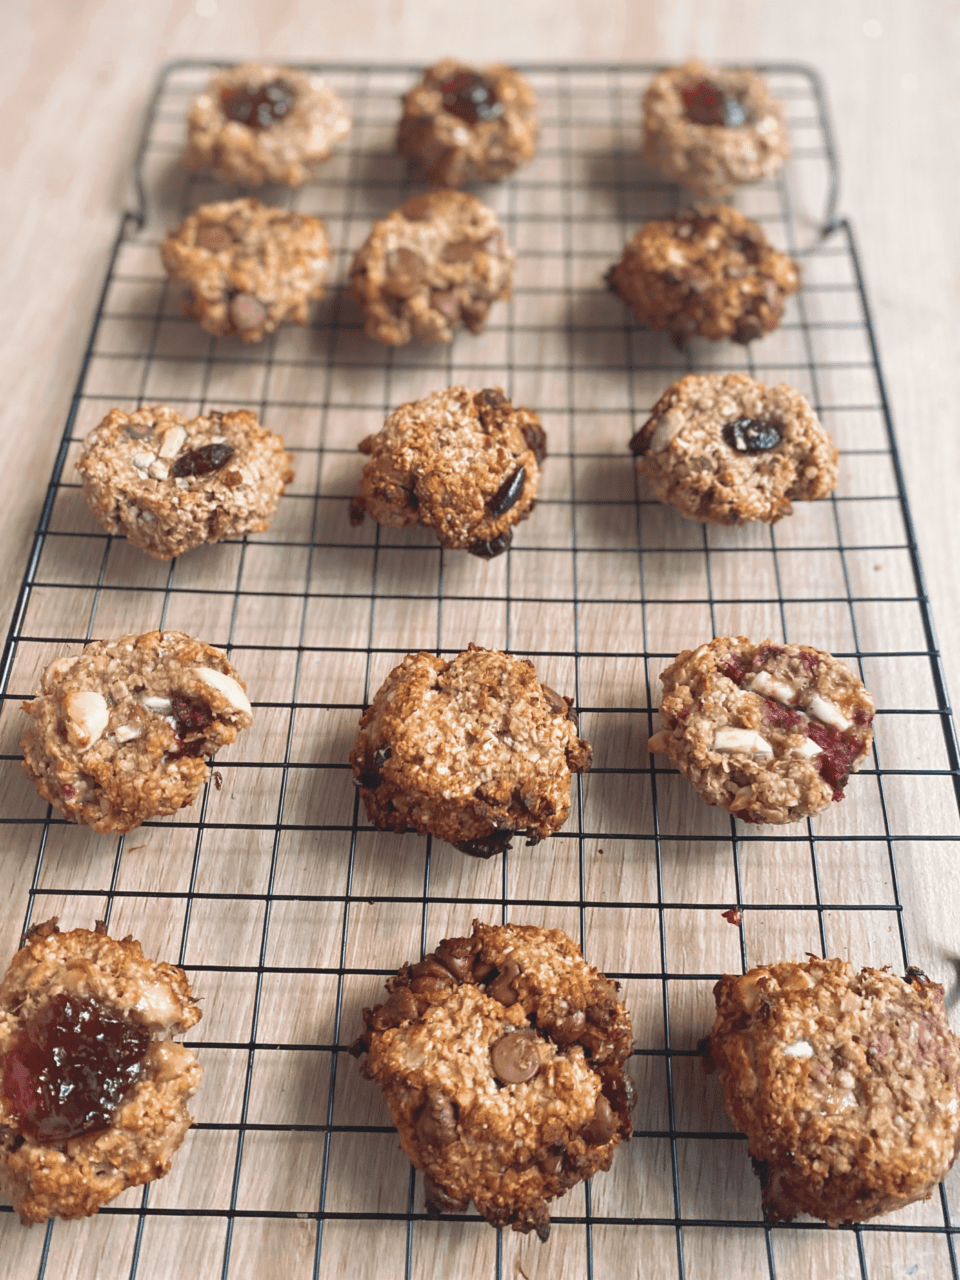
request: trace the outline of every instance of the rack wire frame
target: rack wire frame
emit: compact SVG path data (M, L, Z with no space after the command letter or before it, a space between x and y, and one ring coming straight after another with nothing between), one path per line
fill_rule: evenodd
M695 342L682 354L639 327L602 286L602 274L639 222L677 206L680 193L638 163L639 95L656 66L525 66L542 102L543 140L535 163L481 196L496 208L519 255L514 294L480 340L461 334L448 349L382 350L360 336L361 319L344 299L345 269L373 219L422 187L391 149L397 96L418 75L414 66L302 64L337 87L354 113L354 134L316 184L266 196L326 217L337 259L333 285L307 332L282 330L254 352L198 335L155 262L158 238L196 204L235 192L175 168L188 104L216 64L184 60L161 69L135 166L131 209L123 216L3 654L0 682L3 784L13 803L2 821L25 928L57 911L73 925L99 917L161 940L212 1003L191 1040L230 1103L204 1108L179 1161L222 1163L224 1184L210 1201L186 1178L173 1202L156 1183L101 1210L120 1276L178 1274L171 1240L203 1243L207 1274L329 1276L343 1263L344 1230L379 1232L356 1275L451 1275L468 1241L473 1272L501 1278L516 1261L564 1276L632 1275L637 1256L651 1277L699 1274L706 1251L736 1250L738 1271L777 1278L815 1241L845 1274L877 1278L915 1249L927 1275L958 1279L955 1179L927 1206L831 1234L818 1222L764 1222L741 1139L696 1077L694 1029L707 1030L710 986L726 970L773 958L777 941L906 968L909 931L898 862L913 843L960 840L960 772L954 728L851 224L836 218L838 168L824 95L815 72L788 64L762 66L788 113L794 156L782 175L737 197L773 240L803 258L804 285L777 333L745 349ZM469 921L469 912L567 927L591 961L622 982L638 1028L631 1068L643 1094L634 1139L608 1174L557 1202L551 1245L530 1247L468 1215L430 1222L416 1174L394 1150L385 1108L358 1085L344 1053L385 975ZM601 745L565 830L534 854L518 849L476 868L427 836L377 837L364 822L342 749L384 673L411 647L450 655L487 633L501 648L533 658L543 678L574 693L584 735ZM203 638L224 645L247 678L273 754L241 742L216 765L232 803L269 781L275 821L234 820L210 787L191 811L114 840L77 833L17 781L19 707L46 661L97 636L174 624L191 609L211 620ZM880 701L874 757L834 816L789 829L741 828L728 816L691 804L674 771L648 756L637 734L654 729L656 675L684 644L743 629L734 619L828 648L853 664ZM294 427L298 477L271 531L151 569L85 514L71 471L79 440L113 404L136 406L159 399L202 407L257 406L266 425ZM397 403L454 381L496 386L542 413L552 451L539 508L503 559L478 571L416 533L346 523L357 440ZM685 523L639 488L626 442L664 386L682 373L729 367L802 388L841 445L843 478L835 496L772 528L728 531ZM272 1155L316 1174L296 1206L252 1194L250 1170ZM39 1246L17 1253L16 1276L51 1277L71 1224L49 1224ZM264 1119L263 1085L282 1095L292 1077L309 1078L310 1118ZM278 942L295 923L330 936L309 962L292 963ZM184 861L180 882L135 863L140 839ZM915 831L908 817L921 789L942 820L938 830ZM796 873L797 887L763 881L765 856ZM0 1205L0 1251L21 1239L9 1207ZM862 899L854 882L865 869L884 889ZM237 1017L211 1016L213 994L237 1005ZM867 562L877 562L894 588L873 587ZM306 990L322 996L323 1012L303 1013ZM200 1235L171 1236L172 1223L202 1225ZM817 609L818 636L803 632L805 610ZM300 859L311 888L302 892L291 869ZM735 1186L711 1200L708 1179ZM355 1165L351 1200L337 1191ZM205 941L221 929L222 954Z

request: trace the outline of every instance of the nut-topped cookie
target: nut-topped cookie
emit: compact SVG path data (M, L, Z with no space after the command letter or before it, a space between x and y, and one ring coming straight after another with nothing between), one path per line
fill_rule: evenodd
M728 198L737 185L771 178L779 171L790 150L780 104L771 96L763 77L748 69L710 67L695 59L663 71L654 78L643 97L643 152L646 158L667 177L680 183L698 197L713 200Z
M630 1135L634 1089L622 1066L632 1051L632 1026L615 984L585 963L578 947L560 930L518 925L487 925L474 921L472 937L446 939L420 963L405 966L387 983L388 1001L364 1012L364 1032L350 1052L368 1055L360 1070L382 1087L404 1151L423 1173L428 1213L465 1212L471 1200L488 1223L548 1238L551 1223L547 1202L609 1166L616 1146Z
M797 821L841 800L850 775L864 764L872 742L875 705L861 682L839 659L806 645L755 644L744 637L722 637L680 654L662 673L661 729L649 741L650 752L665 752L708 804L719 805L747 822L780 824Z
M351 505L351 520L359 524L365 512L378 522L401 528L416 522L433 530L442 546L489 558L505 552L511 544L514 526L533 513L546 449L546 436L535 412L514 407L498 387L475 392L457 385L396 409L387 419L381 431L360 441L359 450L370 457L362 472L360 496Z
M460 187L475 181L500 181L534 156L538 129L535 94L529 83L516 72L499 64L478 68L450 58L427 69L420 83L405 95L397 142L400 151L416 160L428 178L439 186Z
M23 766L35 781L41 796L55 806L68 821L83 823L100 832L126 832L152 817L171 814L192 803L210 772L205 758L232 742L252 721L251 706L239 675L221 650L176 631L156 631L89 643L80 654L57 658L42 672L38 696L22 705L30 720L19 743L24 752Z
M749 1140L749 1153L761 1182L764 1210L772 1221L789 1220L804 1212L832 1225L864 1221L929 1197L960 1153L960 1039L951 1031L944 1007L943 988L916 969L908 970L905 981L886 970L864 968L858 973L845 960L812 958L809 962L761 965L740 976L724 976L715 987L717 1017L709 1038L708 1067L717 1069L728 1115Z
M770 246L759 226L731 207L702 205L643 225L626 246L622 259L607 272L607 284L649 328L668 331L679 347L694 336L748 343L779 327L786 297L801 287L798 263Z
M451 342L456 331L465 325L473 333L483 332L492 303L510 296L514 258L492 210L467 193L445 190L411 198L376 224L356 255L350 270L350 295L364 309L366 335L388 345L404 345L414 338L423 343Z
M155 558L166 560L199 545L266 529L288 482L292 481L291 459L279 437L261 426L254 413L246 410L207 413L188 420L167 405L153 405L131 412L113 408L86 439L77 465L88 505L108 532L122 536Z
M783 383L769 388L743 373L724 374L689 375L672 384L656 403L648 420L629 442L637 458L637 466L661 501L673 505L687 518L722 524L741 524L758 519L772 524L791 512L793 501L822 499L836 485L838 452L804 396Z
M183 164L189 171L211 171L219 180L254 186L271 181L295 188L315 177L334 146L348 135L352 121L340 96L319 77L288 67L249 63L218 72L191 106L188 124L188 142Z
M90 1215L129 1187L143 1184L165 1175L192 1122L185 1105L199 1086L202 1070L193 1052L170 1038L183 1034L202 1017L182 969L147 959L134 938L112 939L103 925L61 933L54 918L34 927L0 983L0 1195L9 1198L24 1225L56 1218L75 1219Z
M425 652L407 655L386 679L360 721L360 732L349 758L369 820L381 830L401 833L410 827L453 844L463 852L484 858L503 852L516 834L525 834L531 846L562 828L570 809L570 774L588 771L593 751L579 736L570 700L539 682L531 662L473 645L450 661Z
M244 342L257 342L285 321L307 324L310 302L322 296L331 257L322 220L306 214L267 206L252 197L198 206L160 246L161 261L168 275L188 289L183 313L196 319L206 332L216 337L237 336Z

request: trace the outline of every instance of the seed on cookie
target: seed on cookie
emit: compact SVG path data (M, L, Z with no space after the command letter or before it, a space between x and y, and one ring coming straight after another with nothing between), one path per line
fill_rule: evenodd
M458 188L473 182L500 180L531 159L535 151L538 128L535 93L529 83L515 71L500 65L477 68L448 58L426 70L421 81L405 95L397 142L398 149L415 160L429 179L439 186Z
M485 559L501 554L511 546L514 526L533 513L546 446L545 434L534 411L514 407L498 387L475 392L458 385L398 408L388 417L381 431L364 439L357 448L370 457L361 474L361 494L351 503L351 523L362 523L364 511L380 523L401 527L416 523L432 529L443 547L466 550Z
M687 375L670 386L655 405L649 419L630 441L630 448L637 456L637 467L661 502L673 505L687 518L721 524L742 524L755 519L772 523L792 512L792 501L820 499L831 492L837 481L837 450L804 397L784 383L768 388L746 374Z
M516 834L525 834L531 846L562 828L570 809L570 774L586 772L593 756L589 744L579 738L565 698L561 711L555 708L528 661L472 645L449 662L429 653L410 654L391 672L360 721L360 732L349 758L369 820L379 829L401 833L410 827L448 842L467 854L485 858L505 851ZM495 981L498 998L510 1003L512 975L506 969Z
M23 766L36 783L41 796L55 806L67 820L88 825L100 832L125 832L156 816L171 814L192 803L210 772L205 758L231 743L252 721L251 706L239 676L221 650L175 631L156 631L88 644L79 655L56 658L42 673L38 696L22 704L30 719L19 744L24 752Z
M665 752L708 804L719 805L747 822L783 824L818 813L843 797L849 776L864 764L873 739L874 702L858 678L837 658L805 645L754 644L744 637L722 637L680 654L662 673L661 729L649 741L650 752Z
M322 296L331 258L322 221L309 215L265 205L251 197L198 206L160 245L161 260L168 275L188 289L183 313L196 319L205 331L216 337L236 335L244 342L257 342L285 321L307 324L310 302Z
M360 1071L382 1087L403 1149L423 1174L428 1213L464 1212L471 1201L488 1222L547 1239L551 1225L547 1202L610 1165L614 1150L632 1131L633 1084L622 1068L632 1049L632 1026L615 984L585 962L578 947L561 931L521 925L487 925L474 920L472 936L443 940L433 955L415 965L405 965L388 982L389 1000L363 1012L364 1031L350 1050L356 1056L367 1054ZM418 972L428 966L434 985L426 989Z
M199 1086L202 1070L193 1053L169 1037L183 1034L202 1017L182 969L147 959L132 936L117 941L107 935L105 925L61 933L54 918L34 927L0 983L0 1194L10 1200L25 1226L55 1217L74 1219L91 1215L126 1189L164 1176L192 1121L185 1104Z
M764 1210L771 1221L785 1221L805 1212L834 1225L864 1221L928 1198L960 1153L960 1039L951 1031L944 1007L943 988L914 968L902 979L885 970L865 968L858 973L845 960L813 959L807 962L761 965L740 976L726 975L714 987L718 1015L708 1041L707 1070L717 1070L728 1115L749 1140L749 1153L761 1183Z
M78 466L84 495L93 513L110 534L120 535L155 558L167 560L201 544L266 530L277 509L279 499L294 476L281 437L263 428L251 411L210 412L188 420L167 405L153 405L131 412L114 408L85 440Z
M288 67L249 63L218 72L191 106L188 127L188 145L183 164L190 171L212 171L221 181L256 186L269 181L296 188L317 175L334 146L346 137L351 127L350 116L340 96L320 78Z
M729 206L699 205L668 218L647 222L627 244L622 259L607 272L607 284L648 328L668 331L679 347L694 336L748 343L779 327L786 297L801 287L798 263L770 247L760 227Z
M506 244L494 213L469 193L445 190L411 198L377 223L357 253L350 270L350 296L364 309L366 335L388 345L404 345L414 338L424 343L451 342L455 332L464 326L474 333L483 332L492 303L509 297L514 255Z
M781 105L771 96L763 77L747 69L711 67L692 59L681 66L662 71L654 78L643 97L643 155L667 177L682 184L697 197L714 200L728 198L736 186L774 177L790 151Z

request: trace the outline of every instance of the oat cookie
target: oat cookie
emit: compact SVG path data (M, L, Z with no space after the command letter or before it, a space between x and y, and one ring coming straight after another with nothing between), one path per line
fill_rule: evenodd
M451 843L466 854L486 858L507 850L514 835L524 833L530 846L561 829L570 809L570 772L583 773L591 766L592 750L579 736L570 700L538 682L531 662L472 645L449 662L426 652L409 655L391 672L360 721L360 732L349 759L369 819L378 829L402 833L409 827Z
M92 512L111 534L121 535L157 559L167 560L201 544L265 530L276 511L280 496L294 476L281 438L262 427L251 411L215 412L188 419L162 403L130 412L114 408L85 440L78 466L84 493Z
M183 314L194 317L205 331L216 337L236 335L244 342L257 342L287 320L306 325L311 301L322 296L330 259L324 224L316 217L264 205L252 197L199 206L159 247L163 266L170 277L188 288Z
M755 520L773 523L792 512L792 501L818 499L830 493L836 484L838 452L803 395L783 383L769 388L744 374L687 375L670 386L654 407L650 418L630 441L630 448L638 457L637 466L661 501L673 505L687 518L721 524L741 524Z
M808 1213L833 1226L870 1219L928 1197L949 1170L960 1149L960 1039L951 1031L944 1009L943 988L914 968L902 980L886 970L863 968L858 974L846 961L813 959L805 963L761 965L742 976L725 976L714 987L718 1015L709 1039L709 1064L718 1071L728 1115L749 1140L749 1152L761 1182L764 1208L773 1222Z
M357 448L371 456L362 473L361 494L351 505L352 523L360 523L366 511L378 522L401 528L416 522L432 529L443 547L464 549L485 559L501 554L511 546L514 526L533 513L546 447L546 436L536 414L525 408L514 409L499 387L475 392L457 385L396 409L387 419L381 431L364 439Z
M535 92L525 79L505 66L493 65L481 69L447 58L425 71L422 81L405 95L397 142L398 150L416 160L428 178L439 186L460 187L476 181L499 181L533 158L538 131Z
M249 63L217 73L204 92L196 98L189 113L187 149L183 165L190 171L212 171L219 180L255 186L269 181L297 188L317 175L334 146L348 135L352 121L340 96L320 78L288 67Z
M785 297L800 289L799 267L792 259L769 246L760 227L735 210L725 206L698 206L664 219L648 222L630 239L621 261L607 272L607 284L649 328L668 331L680 347L693 335L748 343L777 328L783 315Z
M622 1068L632 1049L632 1028L624 1006L617 998L618 986L584 962L579 948L561 931L518 925L487 925L474 921L472 937L443 940L433 954L417 964L404 966L387 984L388 1001L364 1012L364 1032L350 1052L369 1055L360 1070L382 1087L404 1151L423 1174L429 1213L465 1212L471 1199L487 1222L547 1239L551 1223L546 1202L609 1166L615 1146L630 1136L634 1089Z
M463 324L473 333L483 332L492 303L510 296L514 255L506 244L494 213L470 194L445 190L412 198L377 223L356 255L350 270L350 296L364 309L366 335L388 345L404 345L414 338L424 343L449 342Z
M751 70L714 68L692 59L681 66L660 72L653 80L643 97L644 156L660 171L701 198L716 200L728 198L737 185L771 178L779 171L790 150L781 107L768 91L765 79Z
M747 822L780 824L797 821L841 800L850 774L862 766L872 743L873 700L860 681L842 662L825 652L803 645L755 644L743 637L722 637L682 653L662 672L661 730L648 741L651 752L665 752L708 804L719 805Z
M43 671L39 695L21 705L30 718L20 742L24 755L23 766L37 784L39 793L71 821L88 825L100 832L126 832L152 817L174 813L192 803L210 773L205 758L232 742L252 721L251 707L238 674L221 650L176 631L154 631L89 643L80 654L60 656Z
M104 925L61 933L54 918L33 928L0 984L0 1196L9 1198L25 1226L55 1217L74 1219L89 1216L129 1187L147 1183L165 1175L192 1122L185 1105L201 1083L202 1068L192 1052L169 1037L182 1035L202 1017L182 969L147 959L134 938L109 938Z

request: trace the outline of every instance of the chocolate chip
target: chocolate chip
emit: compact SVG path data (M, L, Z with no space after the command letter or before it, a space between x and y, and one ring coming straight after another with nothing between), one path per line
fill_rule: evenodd
M493 832L488 836L458 843L455 847L462 852L471 856L486 859L505 852L510 846L511 840L515 833L515 828L503 828Z
M492 517L497 518L504 514L514 506L522 495L526 478L526 469L521 466L502 483L489 501L489 507Z
M442 978L434 976L417 977L412 980L410 985L413 992L418 995L428 995L439 992L448 992L454 980L448 972Z
M352 526L357 527L363 524L365 516L365 506L363 496L357 496L351 499L349 510L349 521Z
M172 477L187 477L207 475L219 470L233 457L235 451L232 446L224 442L216 442L179 454L174 460L168 473Z
M509 528L495 538L487 541L478 541L469 545L466 549L469 553L485 559L491 559L507 551L512 543L513 529Z
M566 716L568 709L568 700L559 694L549 686L541 683L541 689L547 701L551 711L555 714Z
M266 307L253 295L249 293L237 293L231 300L229 304L229 315L234 326L240 333L255 330L263 324L267 315Z
M504 105L497 99L493 83L484 76L474 71L464 70L455 73L440 83L443 109L470 124L497 118L503 114Z
M725 424L722 429L722 436L727 445L737 453L752 455L771 450L781 443L783 437L780 424L770 419L754 419L747 417L741 417Z
M415 222L429 220L433 206L433 196L431 192L423 195L411 198L400 206L400 211L406 220Z
M460 316L460 302L456 290L435 291L431 292L431 306L452 322L456 322Z
M504 1034L491 1048L491 1063L494 1074L503 1084L516 1084L525 1082L531 1079L538 1073L541 1064L536 1042L536 1033L531 1030L521 1030Z
M520 423L520 428L529 449L533 452L538 464L542 464L547 454L546 443L546 433L539 421L531 419L526 419Z
M538 1163L541 1171L547 1176L552 1176L559 1172L563 1162L563 1151L551 1152L541 1158Z
M602 1094L597 1097L593 1118L580 1130L580 1135L588 1145L595 1146L604 1145L611 1140L615 1131L616 1124L612 1109L606 1097Z
M469 1200L460 1200L453 1197L436 1183L426 1172L423 1179L426 1211L430 1217L436 1217L445 1212L463 1213L469 1205Z
M445 983L449 983L451 976L450 972L432 956L428 956L411 967L410 972L412 978L420 978L429 977L442 979Z
M416 1118L415 1127L420 1141L427 1145L444 1147L458 1140L454 1102L436 1086L427 1086L427 1097Z
M420 255L407 247L402 246L389 252L386 257L386 266L387 276L384 287L397 296L404 297L410 296L419 289L426 275L426 263Z
M478 955L473 963L472 970L474 981L481 984L494 970L495 966L480 955Z
M218 252L234 244L234 238L229 230L221 224L213 223L205 223L200 226L195 236L195 244L212 252Z
M385 1003L372 1012L369 1025L375 1030L382 1030L400 1025L401 1023L418 1017L417 1004L407 986L399 986L392 992Z
M441 253L441 258L444 262L457 263L469 261L473 258L476 247L470 239L462 239L446 244Z
M583 1032L586 1026L586 1016L582 1010L576 1010L552 1027L549 1034L558 1046L565 1046L576 1041Z
M507 1007L515 1003L519 997L512 984L520 973L520 967L514 960L508 960L495 979L486 987L486 994L500 1003Z
M476 941L469 938L455 938L442 940L435 953L435 959L442 965L460 982L466 982L471 976L471 967L477 947Z

